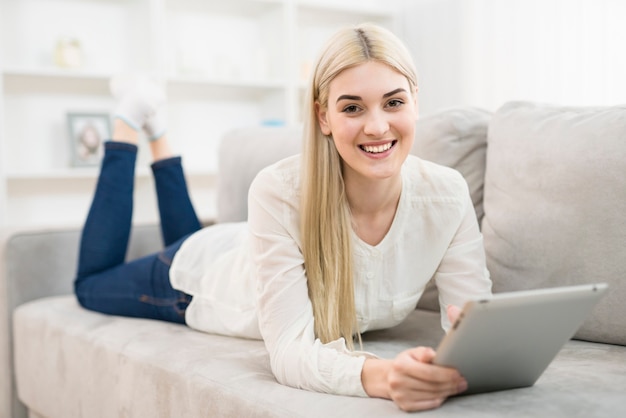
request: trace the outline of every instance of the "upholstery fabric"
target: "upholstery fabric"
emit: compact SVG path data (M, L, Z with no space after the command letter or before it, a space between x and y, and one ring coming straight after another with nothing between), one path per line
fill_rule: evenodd
M494 283L494 292L498 292L597 282L609 282L609 291L577 333L575 337L592 341L626 345L626 207L626 106L604 107L563 107L523 102L510 102L496 112L489 126L484 205L483 231L488 264Z
M261 341L232 338L201 333L179 325L149 320L108 316L84 310L78 306L73 296L60 296L29 302L15 312L15 357L19 396L31 408L50 418L61 417L166 417L191 418L215 416L230 417L407 417L391 401L378 399L336 396L296 389L278 384L271 373L268 355ZM533 387L450 399L443 408L419 414L425 417L499 417L510 415L512 407L517 416L583 417L613 417L624 405L623 389L626 385L626 350L616 346L570 341ZM401 325L393 329L365 334L364 349L379 355L389 357L416 344L436 346L442 335L438 313L417 310Z
M4 263L0 277L0 329L6 327L7 332L2 332L1 336L7 336L0 341L0 350L2 360L6 359L7 367L0 367L0 389L7 400L0 402L0 417L22 418L27 416L27 412L16 396L12 361L13 354L12 327L12 315L15 308L25 302L48 296L71 294L78 253L79 229L39 229L30 231L3 231L0 250ZM156 225L143 225L134 227L128 249L128 258L133 259L161 248L160 230Z
M247 220L247 199L249 186L256 175L261 169L284 158L301 152L302 146L302 129L298 127L257 127L240 129L226 133L220 143L218 154L217 207L216 222L234 222Z
M464 176L468 184L479 224L483 216L483 193L488 124L491 118L491 112L479 108L467 107L458 107L444 110L425 115L419 119L416 125L415 141L412 149L412 153L424 159L456 169Z
M483 216L483 198L484 172L487 141L487 129L491 116L490 112L474 107L456 107L424 115L417 120L415 138L411 153L423 159L453 168L459 171L467 181L479 224ZM439 311L438 293L435 284L431 280L426 287L418 306L423 309Z

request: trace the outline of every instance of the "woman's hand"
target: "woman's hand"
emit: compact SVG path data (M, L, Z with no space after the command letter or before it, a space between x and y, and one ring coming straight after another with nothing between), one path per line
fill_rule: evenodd
M452 325L455 323L459 316L461 312L460 308L454 305L448 305L447 308L447 315L449 320Z
M455 369L439 366L432 364L435 354L433 349L425 347L418 347L401 352L394 360L367 359L363 367L362 378L364 389L369 396L387 398L393 400L399 408L405 411L414 411L431 409L439 407L448 397L466 390L468 384Z
M433 365L432 362L435 356L435 350L425 347L419 347L402 352L393 360L388 379L390 390L390 398L397 404L400 409L407 411L413 411L436 408L444 402L446 398L466 390L468 384L455 369Z
M394 360L372 359L366 359L363 367L361 376L364 389L369 396L391 399L404 411L416 411L437 408L450 396L463 392L467 389L467 382L456 369L432 364L436 353L432 348L424 347L418 347L401 352ZM453 325L461 314L461 309L451 304L447 309L448 318Z

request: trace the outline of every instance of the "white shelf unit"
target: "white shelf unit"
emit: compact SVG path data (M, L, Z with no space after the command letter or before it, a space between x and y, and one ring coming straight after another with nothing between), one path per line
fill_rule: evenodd
M396 11L388 1L370 0L327 1L280 0L0 0L0 226L81 225L88 208L97 175L97 167L72 167L67 115L71 112L109 114L115 104L108 91L109 78L118 73L145 73L165 86L168 97L169 135L176 149L183 156L193 201L202 219L209 219L215 216L215 186L217 145L221 136L231 129L266 124L294 125L300 122L304 83L318 49L329 34L342 25L371 21L393 28L396 21ZM136 183L135 222L155 222L157 218L147 147L144 140L140 145ZM55 47L61 38L79 39L82 60L78 68L62 68L55 64Z

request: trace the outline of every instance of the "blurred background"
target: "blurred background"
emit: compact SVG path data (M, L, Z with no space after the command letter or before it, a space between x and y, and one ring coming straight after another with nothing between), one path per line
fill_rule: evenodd
M108 94L109 77L122 73L146 73L165 88L169 103L169 135L186 164L192 197L202 219L211 219L215 212L216 153L220 137L230 130L247 126L300 124L305 85L317 52L324 40L340 26L368 21L388 27L404 40L414 56L419 73L421 114L425 114L449 107L471 105L494 111L508 100L529 100L577 106L626 104L626 57L624 53L626 2L617 0L108 0L0 0L0 227L81 226L87 210L97 174L99 156L90 144L107 138L113 101ZM145 223L158 221L152 183L148 169L148 152L143 141L137 170L135 222Z

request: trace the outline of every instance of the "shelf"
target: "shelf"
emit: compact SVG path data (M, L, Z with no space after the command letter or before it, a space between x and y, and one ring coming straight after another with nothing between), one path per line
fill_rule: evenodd
M53 181L60 182L78 180L94 180L98 177L99 171L99 167L76 167L78 168L57 169L44 172L12 173L7 173L5 176L9 184L13 184L29 182L44 182ZM185 175L191 178L204 178L213 179L217 174L209 171L208 170L186 170ZM137 167L135 175L136 178L146 178L152 176L150 169L147 167Z
M376 4L371 3L362 3L357 6L352 6L341 3L327 3L309 0L309 1L298 1L298 21L302 23L311 24L321 24L325 26L331 26L362 23L363 22L369 22L386 23L395 16L389 7L382 7L380 3Z
M168 73L170 78L186 77L205 77L216 80L236 81L286 79L285 63L289 58L286 48L285 23L281 1L249 1L221 2L186 1L184 5L176 3L176 7L169 8L164 27L165 31L164 46L168 63Z
M65 65L86 68L106 70L110 73L117 72L128 66L145 69L151 66L151 49L144 46L150 43L151 26L149 0L128 1L114 0L51 0L47 1L35 0L0 0L0 48L4 65L9 67L44 68L54 66L56 62L63 61Z
M255 17L262 14L280 9L284 4L285 0L230 0L226 1L222 0L171 0L166 2L167 9L173 11L183 11L187 13L205 13L220 14L240 16Z
M109 95L109 90L108 83L110 74L87 72L89 71L74 71L55 69L28 69L24 70L8 69L2 72L5 94L54 94L103 95Z
M2 71L5 94L72 94L109 96L109 81L112 74L83 71L73 71L58 69L28 69L24 70L12 69ZM261 81L226 79L218 80L205 77L183 76L167 79L167 91L175 97L199 97L215 99L231 98L239 100L246 99L256 100L270 94L275 94L284 91L284 83L279 81Z
M64 180L87 179L95 179L98 174L98 169L95 167L84 167L86 168L66 169L61 169L51 170L44 172L14 173L6 173L7 182L45 181L52 180Z
M176 77L168 80L167 86L168 96L172 98L203 99L211 98L212 100L216 99L245 100L258 100L272 94L279 94L284 92L284 84L280 82L274 82L270 81L264 82L225 80L218 80L201 77Z

